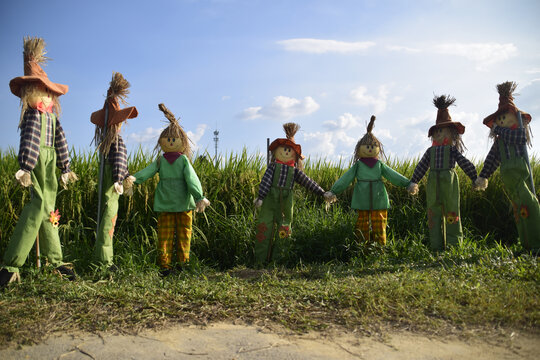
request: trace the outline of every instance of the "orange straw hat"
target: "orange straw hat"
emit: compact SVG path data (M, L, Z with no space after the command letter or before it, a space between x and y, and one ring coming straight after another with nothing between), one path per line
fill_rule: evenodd
M274 140L269 146L269 151L273 151L280 146L288 146L292 148L301 159L306 158L302 155L301 146L295 142L294 136L301 126L295 123L285 123L283 126L286 136L286 138L279 138Z
M453 122L448 110L449 106L454 104L455 98L448 95L443 95L441 96L435 96L433 100L434 105L437 107L438 111L437 113L436 124L430 128L428 132L428 136L432 136L433 131L438 128L447 127L454 127L460 135L464 133L465 129L465 126L459 122Z
M515 114L520 111L524 125L528 124L532 119L531 115L527 113L521 111L517 108L513 101L513 93L517 87L517 83L508 81L497 85L497 90L499 94L499 99L498 110L484 119L483 123L490 128L493 126L493 122L498 116L508 112L511 112Z
M68 91L68 86L66 85L55 83L49 80L47 75L40 64L45 64L48 59L45 55L45 43L42 38L32 37L25 37L23 41L24 75L12 79L9 84L11 92L18 97L21 97L21 88L25 85L29 84L42 85L53 93L58 96L66 94Z
M99 127L103 127L105 122L105 106L109 106L108 120L107 125L108 127L122 122L128 119L131 119L137 117L138 113L137 109L133 106L120 109L119 100L126 104L125 98L129 92L129 81L125 80L121 73L114 72L103 108L91 114L91 122Z

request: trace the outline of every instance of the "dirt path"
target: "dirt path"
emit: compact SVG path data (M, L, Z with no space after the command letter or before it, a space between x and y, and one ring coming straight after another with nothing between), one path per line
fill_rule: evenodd
M60 360L83 359L197 359L237 360L250 359L330 359L348 360L346 359L425 360L537 359L540 348L540 336L514 334L506 339L500 338L488 342L480 339L463 340L452 338L430 338L425 336L403 332L396 332L386 335L384 339L359 336L351 333L291 335L282 331L272 332L252 326L235 325L219 323L204 328L192 326L187 327L177 326L169 329L157 331L145 331L135 336L82 333L51 337L41 344L0 350L0 359L56 359Z

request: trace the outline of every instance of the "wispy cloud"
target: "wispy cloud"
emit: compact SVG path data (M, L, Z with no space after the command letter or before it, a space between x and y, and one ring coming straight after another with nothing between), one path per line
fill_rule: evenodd
M159 136L163 130L163 128L157 128L149 127L139 132L127 134L125 138L127 143L132 144L136 144L140 145L144 147L153 147L158 142ZM199 124L196 129L195 132L191 131L186 131L188 137L193 144L193 147L196 151L198 148L198 143L204 134L209 125L203 124Z
M491 42L489 43L446 43L434 46L434 51L441 54L459 56L463 57L476 63L477 70L484 71L491 65L508 60L508 59L517 55L517 47L511 43L503 44Z
M266 106L258 106L246 108L238 115L240 119L249 120L260 118L266 118L280 120L285 120L300 116L308 115L317 111L320 106L312 97L308 96L301 100L284 96L276 96L271 104Z
M297 38L295 39L291 39L278 41L277 43L282 46L286 51L310 53L314 54L333 53L351 53L364 51L375 45L375 43L370 41L358 42L348 42L335 40L331 40L307 38Z
M350 91L350 95L351 99L357 104L363 106L371 106L374 113L378 114L384 112L387 106L387 100L389 92L387 84L379 86L376 94L372 95L368 93L368 89L364 86L360 86Z
M409 53L418 53L422 52L422 50L417 48L413 48L405 46L393 45L388 45L387 47L386 45L386 49L390 51L402 52Z

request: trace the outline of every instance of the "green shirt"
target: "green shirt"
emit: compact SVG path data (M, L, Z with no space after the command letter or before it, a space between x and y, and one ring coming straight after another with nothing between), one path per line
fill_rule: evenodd
M185 155L181 155L171 164L162 156L153 162L144 169L134 174L136 184L142 183L159 172L160 178L154 196L154 211L159 212L183 212L195 209L195 203L204 199L203 193L200 181L188 159Z
M390 205L387 192L382 180L382 176L395 186L407 187L411 181L406 178L380 161L379 161L371 168L359 160L332 186L330 191L335 194L341 193L356 179L351 205L352 208L358 210L378 210L390 208Z

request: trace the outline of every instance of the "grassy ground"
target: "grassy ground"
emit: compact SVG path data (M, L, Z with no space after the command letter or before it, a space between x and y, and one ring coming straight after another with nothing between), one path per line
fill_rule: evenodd
M204 214L195 217L191 265L181 273L161 280L155 265L156 216L151 207L156 178L138 187L133 198L122 197L114 242L116 263L120 270L110 279L90 265L95 226L97 162L93 154L72 154L73 168L83 178L68 191L60 190L57 201L61 216L60 232L66 260L74 263L80 279L72 283L59 279L48 270L39 272L34 268L35 256L32 252L22 271L23 283L10 286L0 294L0 347L11 341L23 343L36 341L52 332L73 330L134 332L141 328L162 326L172 322L205 323L220 320L240 320L250 323L278 322L297 332L336 325L365 332L373 332L384 326L442 333L472 329L523 329L536 333L540 328L540 274L536 257L526 254L518 243L510 209L497 173L491 179L487 193L473 192L469 181L460 170L462 215L466 238L463 244L440 254L431 253L427 248L424 182L418 198L410 197L404 189L387 185L392 206L389 221L389 244L384 248L359 245L352 233L355 216L349 207L352 190L341 194L339 202L326 212L322 200L297 187L293 236L288 256L280 265L263 270L252 270L255 218L252 203L265 167L264 160L244 153L229 156L218 168L204 158L197 158L194 163L212 207ZM17 166L15 153L0 153L0 254L4 250L28 195L13 179ZM327 189L347 170L347 164L328 164L321 161L306 164L306 173ZM392 161L388 164L407 177L411 177L416 161ZM139 152L130 156L130 171L143 169L151 159ZM540 166L532 162L539 189Z

